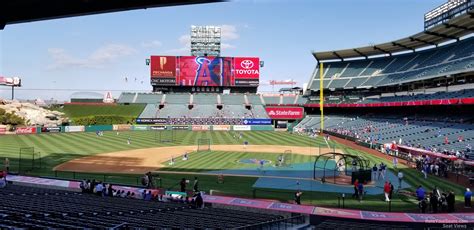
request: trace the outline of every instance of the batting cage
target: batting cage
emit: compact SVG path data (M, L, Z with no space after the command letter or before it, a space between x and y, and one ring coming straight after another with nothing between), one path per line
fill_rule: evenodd
M160 131L156 131L155 136L156 142L163 143L174 143L175 141L176 135L175 130L158 130Z
M34 147L22 147L24 148L20 148L19 152L18 165L18 173L22 173L34 171L32 170L36 169L40 169L41 167L41 157L40 152L36 153Z
M197 150L198 152L201 151L208 151L212 150L210 148L210 143L211 145L210 139L198 139L198 141L197 146L198 146Z

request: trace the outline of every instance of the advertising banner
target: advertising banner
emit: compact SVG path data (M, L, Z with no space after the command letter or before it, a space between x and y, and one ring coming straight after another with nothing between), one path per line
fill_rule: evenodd
M41 129L41 133L57 133L61 132L61 127L42 127Z
M149 126L150 130L165 130L166 128L166 126L162 125L158 126Z
M85 131L85 127L83 126L65 126L65 132L83 132Z
M178 81L178 85L183 86L229 86L233 85L232 72L232 58L218 57L201 57L187 56L183 56L178 58L179 68Z
M250 86L258 86L259 82L259 73L260 69L259 58L257 57L235 57L234 60L234 67L235 85L237 86L241 85Z
M302 107L266 107L265 109L269 117L273 119L287 119L289 120L302 119L304 114L304 111Z
M121 124L117 125L113 125L113 130L118 131L126 131L131 130L131 125L125 124Z
M149 126L143 125L134 125L133 127L132 125L132 130L137 131L144 131L148 130Z
M136 123L141 124L165 124L167 123L167 119L165 118L137 118L136 121Z
M5 134L7 131L7 126L5 125L0 125L0 135Z
M17 127L15 133L18 134L32 134L36 133L37 129L36 127Z
M251 126L247 125L234 125L233 128L234 131L249 131L251 130Z
M270 119L244 119L243 122L243 124L248 125L270 125L272 124L272 120Z
M88 132L105 131L111 131L113 130L113 126L111 125L87 125L89 126L85 126L85 131Z
M213 125L212 128L213 130L218 131L229 131L231 130L231 126L229 125Z
M210 126L208 125L193 125L192 127L192 131L206 131L210 130Z
M171 129L174 130L189 130L189 126L185 125L174 125L176 126L171 126Z
M150 61L151 61L150 65L151 75L151 85L176 85L176 79L177 57L173 56L151 56Z

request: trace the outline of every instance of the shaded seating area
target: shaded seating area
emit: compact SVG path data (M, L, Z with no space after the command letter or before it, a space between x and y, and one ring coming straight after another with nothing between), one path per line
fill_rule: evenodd
M115 197L101 197L96 195L77 193L68 191L42 188L28 187L12 184L5 188L0 190L0 228L4 229L13 228L63 228L72 229L95 228L114 228L118 229L159 228L172 229L181 228L209 228L218 229L243 227L259 223L274 223L284 219L284 216L221 208L206 207L198 210L189 204L169 202L148 201Z

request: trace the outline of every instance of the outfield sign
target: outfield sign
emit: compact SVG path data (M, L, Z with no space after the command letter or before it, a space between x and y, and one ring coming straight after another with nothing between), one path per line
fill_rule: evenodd
M210 125L192 125L192 131L209 131L210 129Z
M272 124L272 120L270 119L243 119L243 124L246 125L270 125Z
M83 126L65 126L64 130L66 131L64 132L83 132L85 131L85 127Z
M165 118L137 118L136 121L137 124L165 124L167 123L167 119Z
M0 135L3 134L5 134L7 131L7 126L5 125L0 125Z
M32 134L36 133L37 129L36 127L17 127L15 133L18 134Z
M165 130L166 128L166 126L162 125L157 126L157 125L153 126L149 126L150 130Z
M213 125L213 130L220 131L229 131L231 130L231 126L229 125Z
M171 126L171 130L189 130L189 126L185 125L173 125L175 126Z
M234 125L233 128L234 131L249 131L251 130L251 126L247 125Z
M132 130L139 131L144 131L148 130L148 126L144 125L134 125L133 127L132 125Z
M61 132L61 127L42 127L41 130L42 133L57 133Z
M118 131L126 131L131 130L131 125L125 124L121 124L117 125L113 125L113 130Z
M291 120L302 119L304 114L304 110L303 107L266 107L265 109L269 117L273 119L284 119Z

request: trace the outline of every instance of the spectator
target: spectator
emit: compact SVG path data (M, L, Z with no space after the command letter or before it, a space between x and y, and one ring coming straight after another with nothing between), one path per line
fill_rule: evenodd
M104 187L102 183L100 181L95 187L95 193L98 195L102 196L104 194L102 194Z
M295 195L294 199L296 204L300 205L301 203L301 197L302 193L299 189L295 194Z
M452 213L453 212L455 211L455 196L453 191L450 191L447 197L448 212Z
M421 213L426 213L426 209L428 205L427 206L427 202L426 199L422 199L419 203L419 207L421 211Z
M4 167L6 172L8 173L9 171L10 163L9 158L5 158L4 163Z
M180 192L186 192L186 179L184 178L182 178L180 182Z
M357 189L358 190L359 202L361 202L363 197L364 187L363 188L363 183L359 183Z
M416 196L418 201L422 201L425 197L425 190L421 187L423 186L419 185L416 191Z
M202 196L200 192L197 192L195 195L194 199L196 208L203 208L204 203L203 200Z
M389 195L390 193L390 185L388 181L386 181L384 185L384 189L385 201L388 202L390 201Z
M89 184L87 180L85 179L83 179L80 184L80 186L82 193L86 193L89 189Z
M438 195L437 197L434 193L430 193L430 197L429 199L431 200L429 200L431 207L433 213L437 213L438 211Z
M400 171L400 169L397 176L398 178L399 184L398 189L401 189L402 187L403 176L404 177L403 172Z
M354 198L358 199L358 185L359 183L357 178L354 182L354 192L352 196L352 198Z
M147 188L153 188L154 186L153 180L153 176L151 172L149 172L146 174L148 182L147 184Z
M193 188L194 192L199 192L198 185L199 187L198 183L199 185L198 179L196 176L194 179L194 183Z
M109 184L108 187L107 192L107 196L112 197L113 197L113 194L114 190L112 184Z
M473 207L471 205L471 201L472 193L469 188L466 188L466 191L464 195L465 201L465 208L469 208Z
M0 188L5 188L7 185L6 177L6 173L2 172L0 172Z
M152 199L152 193L150 189L145 195L144 200L149 201ZM130 196L129 194L128 196Z

